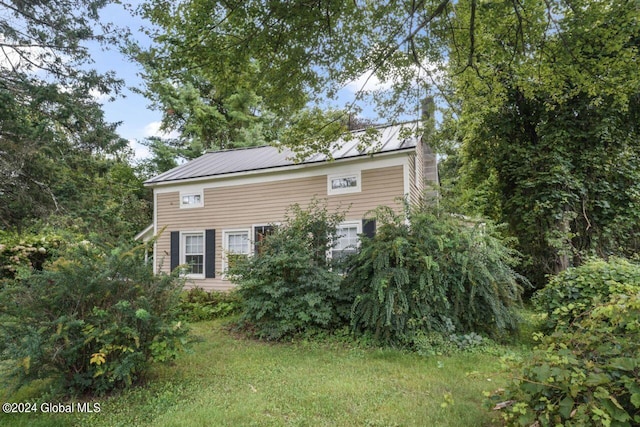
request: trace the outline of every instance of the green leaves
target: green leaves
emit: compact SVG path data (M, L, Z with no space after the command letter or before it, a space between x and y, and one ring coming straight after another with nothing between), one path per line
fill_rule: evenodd
M427 334L434 331L450 336L453 332L466 335L452 338L460 347L473 346L476 340L475 331L498 336L514 331L517 327L517 318L512 309L519 301L521 289L517 281L521 279L512 269L516 254L506 247L490 225L486 224L481 229L456 218L441 210L425 207L410 211L409 225L396 217L389 218L389 212L378 210L377 233L374 238L363 240L359 254L351 260L344 281L358 295L352 307L351 321L354 330L372 333L382 341L404 345L421 340Z
M588 278L577 297L589 301L584 310L575 313L561 311L563 316L571 316L568 322L555 322L555 329L543 339L531 358L517 366L515 377L519 379L502 394L494 396L495 400L514 400L518 402L514 407L505 411L503 415L509 425L530 425L536 421L540 423L551 422L564 425L612 425L627 426L636 425L640 419L640 412L638 396L640 389L637 370L640 363L637 347L640 337L640 295L634 283L633 265L616 258L608 264L602 261L592 261L577 269L570 269L559 275L557 283L553 282L547 295L556 295L555 289L561 289L563 284L575 287L576 278ZM609 282L610 289L603 289L597 280L591 280L589 273L601 280L609 275L627 276L621 283ZM527 418L520 416L523 407ZM551 319L555 319L551 312L547 312ZM564 301L577 301L574 297ZM549 309L552 305L548 304L544 308Z
M451 46L461 54L451 56L450 72L453 97L459 100L455 126L462 148L460 191L464 213L481 212L510 225L510 233L520 240L519 249L525 256L527 276L540 288L545 282L545 274L556 273L571 265L579 265L586 256L605 253L629 256L636 251L638 231L637 188L639 166L637 145L640 77L633 70L638 61L637 6L630 2L613 0L604 2L577 1L569 5L562 2L531 2L518 4L486 2L478 6L475 16L476 37L473 46L465 38ZM464 23L470 10L461 5L457 19ZM475 53L472 64L465 52Z
M249 331L262 339L279 340L300 333L309 332L315 329L329 329L345 323L351 294L350 289L341 286L341 276L336 265L331 270L331 261L327 259L327 254L335 244L337 228L345 214L327 212L326 206L314 201L305 210L297 205L291 207L284 223L275 227L273 234L267 235L260 245L258 255L236 264L229 272L230 277L239 285L237 290L243 302L243 311L241 323Z
M0 53L0 139L2 147L0 162L0 216L3 228L22 228L35 219L45 218L54 213L74 211L75 207L70 193L83 193L83 179L99 177L104 155L114 159L123 156L127 143L115 134L115 125L106 123L96 96L118 93L123 83L111 73L99 74L86 66L91 62L86 43L102 43L106 46L117 46L127 34L126 30L115 31L112 25L98 21L98 12L109 2L101 0L93 1L56 0L47 2L31 1L4 2L0 7L3 18L0 22L3 49ZM89 163L91 171L87 174Z
M83 395L88 393L100 395L121 387L129 386L143 377L152 362L174 359L184 347L187 330L174 320L183 282L174 276L154 275L142 257L143 247L134 248L126 247L108 251L91 244L68 242L52 261L45 264L41 270L10 280L4 280L0 289L0 331L0 356L8 363L3 380L16 386L33 379L52 379L55 390L65 394Z
M640 266L621 258L612 258L608 261L597 259L591 259L581 266L569 269L551 278L549 284L544 288L536 293L533 300L538 309L548 314L546 325L547 330L565 330L570 329L573 322L592 308L594 304L607 302L617 294L630 294L640 289Z

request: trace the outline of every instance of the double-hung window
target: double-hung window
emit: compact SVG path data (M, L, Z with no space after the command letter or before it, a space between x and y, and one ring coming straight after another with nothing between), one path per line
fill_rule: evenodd
M204 237L203 233L183 233L183 246L184 250L182 251L184 258L181 263L188 265L186 273L195 276L204 276Z
M234 266L238 259L248 256L250 253L250 249L249 230L233 230L224 232L224 237L225 261L224 269L226 270L230 267Z
M254 233L253 232L254 255L257 256L262 255L264 250L263 243L267 236L273 233L274 229L273 225L257 225L253 227Z
M362 227L361 222L346 222L339 225L337 229L335 246L331 249L331 257L334 259L340 259L351 254L356 253L359 243L358 235L362 232Z

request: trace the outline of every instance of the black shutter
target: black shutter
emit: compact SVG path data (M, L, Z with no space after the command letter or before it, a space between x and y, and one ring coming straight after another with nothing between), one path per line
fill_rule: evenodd
M362 221L362 225L363 235L364 235L369 238L373 238L375 236L376 230L376 220L374 219L363 219Z
M205 278L215 278L215 244L216 246L215 237L215 229L209 229L205 231Z
M170 268L172 272L180 263L180 231L172 231L170 237Z

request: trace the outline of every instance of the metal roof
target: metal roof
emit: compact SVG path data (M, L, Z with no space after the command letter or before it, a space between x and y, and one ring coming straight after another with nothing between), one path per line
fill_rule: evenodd
M304 164L324 162L328 160L328 156L321 154L315 154L310 156L298 163L294 162L295 153L286 148L279 148L272 146L259 146L246 148L208 152L197 158L161 174L146 181L145 185L150 185L197 178L214 177L234 173L269 169ZM358 151L358 146L365 134L366 130L355 131L350 134L354 137L347 140L341 138L333 144L331 152L333 159L337 160L367 156L372 154L415 149L418 139L413 135L406 137L405 132L417 130L418 122L413 122L376 128L378 132L376 136L374 146L370 150Z

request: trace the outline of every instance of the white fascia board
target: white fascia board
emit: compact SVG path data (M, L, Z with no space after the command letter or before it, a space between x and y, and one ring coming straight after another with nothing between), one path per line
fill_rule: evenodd
M408 150L378 154L373 157L362 157L355 159L342 159L331 162L323 162L319 164L302 164L271 169L249 171L210 177L198 178L150 185L156 194L180 191L199 191L205 188L217 188L296 179L336 174L343 174L359 171L396 166L402 166L406 168L409 166L409 158L413 151Z
M145 238L146 236L154 230L154 226L153 221L151 224L134 236L134 240L137 240L135 241L142 239L144 243L145 242L151 239L150 238L146 239ZM153 234L150 235L153 237Z

